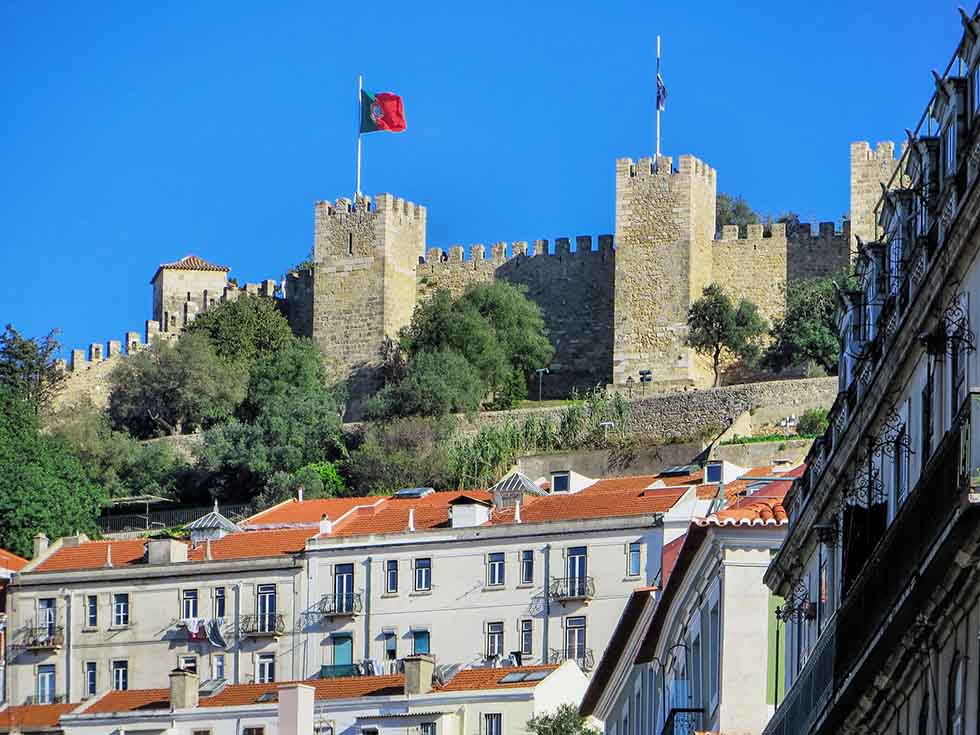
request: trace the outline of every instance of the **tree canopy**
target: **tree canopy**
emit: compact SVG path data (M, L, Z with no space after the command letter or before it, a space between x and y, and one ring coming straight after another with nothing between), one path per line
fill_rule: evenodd
M42 432L30 401L20 393L8 386L0 386L0 519L0 546L26 557L31 556L33 536L40 531L53 538L84 532L95 533L97 529L95 522L105 496L104 492L92 482L67 441Z
M700 354L708 355L712 361L715 388L720 385L720 369L722 357L727 354L750 363L757 358L760 350L759 339L766 331L766 323L753 302L743 299L736 306L718 284L712 284L705 288L701 297L690 306L687 320L688 328L687 344Z
M834 279L829 277L792 282L787 287L787 305L784 317L775 321L771 330L772 340L763 362L767 368L777 371L793 367L801 367L811 362L818 365L830 374L836 374L839 359L840 343L837 316L838 307L837 290Z
M721 228L726 225L735 225L739 227L740 234L745 235L747 225L759 223L760 218L743 197L730 195L725 193L719 192L716 197L716 224L717 234L721 234Z
M56 338L57 330L53 330L41 339L24 337L11 324L7 324L5 330L0 336L0 386L7 386L20 394L36 414L49 405L51 400L64 384L67 375L56 363L56 356L61 346Z
M563 704L551 712L534 716L526 722L525 729L527 735L601 735L600 731L590 726L585 718L580 716L576 707L570 704Z
M244 294L235 300L221 303L197 315L187 329L187 334L203 334L208 337L216 354L226 361L240 361L250 365L257 360L267 357L284 348L292 341L293 335L287 321L279 310L275 300L248 294Z

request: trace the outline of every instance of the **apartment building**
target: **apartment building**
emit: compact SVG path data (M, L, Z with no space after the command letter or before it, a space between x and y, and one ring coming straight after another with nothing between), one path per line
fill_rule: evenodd
M11 637L8 691L11 704L81 701L105 691L164 686L167 672L177 666L207 679L241 684L399 671L399 661L411 654L433 653L441 665L552 664L571 659L583 670L591 669L632 589L658 580L663 541L716 501L719 491L772 468L746 469L720 463L674 469L657 475L597 480L572 476L536 483L515 474L488 490L462 492L402 491L394 496L288 501L235 525L217 511L187 526L189 540L162 538L96 541L77 536L52 543L38 537L34 556L9 589Z
M28 564L27 560L0 548L0 706L5 702L6 690L7 625L7 618L5 606L6 596L6 589L15 574Z
M891 180L882 182L883 194L876 211L877 241L862 244L858 262L860 288L845 295L842 325L841 393L831 412L831 427L809 453L807 470L787 497L790 525L786 541L766 577L767 584L787 601L777 610L785 631L783 674L787 692L766 732L771 735L856 732L933 734L978 731L980 604L980 513L980 401L976 333L980 312L977 226L980 219L980 16L961 11L962 37L942 74L935 73L935 90Z
M607 735L667 734L705 732L759 734L772 713L775 697L772 672L776 669L775 623L770 612L778 604L762 581L765 572L786 531L787 520L782 501L792 482L758 480L727 496L724 509L693 521L687 534L664 548L665 583L662 589L648 587L635 590L625 607L581 705L580 713L603 721Z

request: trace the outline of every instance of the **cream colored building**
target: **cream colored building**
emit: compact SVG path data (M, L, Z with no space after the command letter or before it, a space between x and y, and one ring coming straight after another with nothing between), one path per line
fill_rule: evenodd
M763 576L785 533L787 521L781 503L790 481L758 481L747 487L745 497L732 497L723 509L693 523L687 534L665 547L666 583L662 589L651 587L635 591L625 607L583 701L580 713L603 721L607 735L711 732L748 734L761 733L773 710L776 659L774 622L770 613L776 602L763 582Z

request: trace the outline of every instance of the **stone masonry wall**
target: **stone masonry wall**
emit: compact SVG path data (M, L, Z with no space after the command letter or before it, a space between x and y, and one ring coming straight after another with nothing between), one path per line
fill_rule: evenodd
M879 142L873 151L866 141L852 143L850 149L850 198L851 238L850 247L852 256L857 253L856 236L867 242L876 239L876 226L874 209L882 194L882 184L887 184L896 168L895 147L894 142Z
M611 382L612 346L612 308L615 255L610 234L598 237L598 249L593 250L593 238L586 236L576 237L576 250L572 252L569 238L557 238L553 255L549 253L547 240L535 241L532 254L527 254L527 242L512 244L513 257L507 258L507 243L495 243L488 254L483 245L471 245L469 259L463 259L463 247L453 246L447 254L438 249L430 249L426 260L418 266L418 290L420 299L428 297L439 288L447 288L456 296L473 284L490 282L496 279L526 287L529 298L541 308L549 338L556 349L550 373L543 378L542 387L544 397L565 397L574 388L582 391ZM537 383L533 380L532 393L536 395Z

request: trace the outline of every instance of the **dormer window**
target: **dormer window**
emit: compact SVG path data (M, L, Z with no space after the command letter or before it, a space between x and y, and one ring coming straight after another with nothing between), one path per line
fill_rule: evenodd
M553 493L567 493L570 489L570 474L567 470L562 472L553 472L551 476L551 485Z
M709 484L716 484L722 481L722 465L719 463L709 463L706 467L705 481Z

